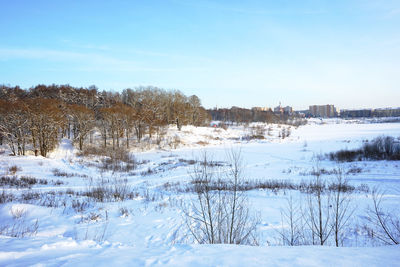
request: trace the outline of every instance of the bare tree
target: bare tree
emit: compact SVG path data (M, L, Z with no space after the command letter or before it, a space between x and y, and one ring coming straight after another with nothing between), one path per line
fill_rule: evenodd
M230 165L226 179L231 183L232 190L228 196L228 202L225 206L228 210L225 212L230 215L228 226L229 235L228 238L228 243L233 244L241 244L242 240L246 240L251 233L255 230L255 224L250 224L250 228L247 228L249 221L250 216L248 207L247 199L243 191L239 191L239 187L243 184L243 161L240 149L236 150L232 149L227 151L227 158Z
M89 132L93 129L95 125L95 121L94 112L84 106L76 105L74 104L69 106L69 110L72 114L74 125L75 130L76 128L76 134L75 138L78 140L79 144L79 149L82 150L83 148L83 144L84 140Z
M368 216L369 225L368 227L372 233L373 237L388 245L395 244L395 245L400 244L400 218L397 211L391 211L389 210L385 211L382 207L382 202L384 199L385 193L379 190L380 189L375 188L372 193L373 206L369 208L367 212Z
M120 139L122 135L123 137L124 127L124 114L122 108L123 105L124 104L120 103L108 108L102 108L100 109L101 115L105 123L105 126L108 126L108 132L111 136L112 138L113 150L114 150L120 146Z
M313 170L314 178L309 187L311 191L308 192L307 199L308 204L307 209L305 213L306 219L306 223L311 231L312 237L312 243L315 244L324 245L328 239L331 234L333 229L330 222L331 216L330 212L331 198L329 191L324 193L325 183L322 178L322 174L317 161L316 166Z
M126 145L129 149L132 129L136 134L139 143L147 132L151 143L153 133L157 133L158 144L164 127L169 124L176 124L179 130L185 124L191 123L197 126L206 123L210 118L208 113L201 105L200 99L195 96L187 97L179 91L166 91L152 86L124 90L122 94L104 91L100 93L94 85L87 88L75 88L69 85L57 85L53 84L48 86L44 85L38 85L27 90L23 90L17 86L15 87L0 86L0 143L7 142L14 155L25 155L25 147L31 141L36 156L39 152L44 155L54 147L58 140L59 136L71 138L71 132L74 136L74 140L78 141L81 149L88 134L92 143L92 128L96 125L100 131L104 142L104 147L107 147L107 138L113 138L113 148L119 147L121 138L126 137Z
M188 101L190 109L191 116L190 121L192 125L199 126L200 119L199 121L201 110L201 100L195 95L193 95L188 98Z
M331 224L333 231L336 246L343 245L344 238L349 226L349 221L353 214L355 209L351 205L351 191L348 186L348 181L346 177L344 177L344 171L340 168L336 168L336 181L330 185L330 191L334 192L332 200L332 219Z
M38 141L40 152L41 155L45 157L50 150L53 149L58 142L59 138L59 132L66 120L65 116L62 112L60 108L61 104L59 101L52 99L43 99L40 98L36 99L31 99L27 102L29 107L30 117L31 131L34 139Z
M172 105L172 109L174 116L176 125L179 131L181 130L182 126L186 124L187 122L187 116L186 111L187 113L186 105L187 101L187 97L184 95L179 91L175 91L173 95L172 94L173 100Z
M191 210L184 210L188 220L186 222L191 233L198 243L208 243L212 244L217 243L221 243L221 239L217 235L218 233L216 229L221 219L217 217L221 214L222 206L224 199L222 198L222 194L217 194L211 190L210 186L214 175L212 168L210 167L208 155L204 152L201 163L194 166L194 170L191 182L195 184L195 190L197 194L197 200L191 204Z
M13 102L0 100L0 134L5 137L9 145L11 152L15 155L25 155L25 149L28 137L28 126L29 118L27 105L22 100L11 101Z
M107 146L107 136L109 128L109 123L108 119L105 115L105 114L104 110L100 109L99 115L99 119L97 121L97 127L100 129L101 135L103 139L103 145L105 149Z
M285 245L292 246L296 246L306 244L304 233L304 224L303 217L301 213L301 204L295 204L291 195L287 200L286 207L281 210L281 228L278 232L284 246Z
M241 244L256 244L255 232L258 221L255 217L251 216L249 211L247 199L243 192L239 191L239 184L242 180L240 175L241 173L241 161L240 152L232 152L227 155L231 161L231 165L227 175L228 181L221 178L216 179L214 175L216 171L212 165L206 153L204 153L201 162L195 167L192 181L195 185L196 197L196 201L191 202L190 209L183 209L187 217L186 222L189 230L198 243L208 243L213 244L218 243ZM221 188L231 188L231 190L224 190ZM230 183L230 186L226 187L226 183Z

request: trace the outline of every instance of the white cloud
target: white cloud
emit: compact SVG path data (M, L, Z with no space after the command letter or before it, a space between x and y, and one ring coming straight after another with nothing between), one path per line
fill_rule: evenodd
M176 68L152 66L145 66L134 60L123 60L118 58L97 53L88 53L65 51L56 50L36 49L0 48L0 60L26 59L27 60L42 60L75 64L77 66L73 66L73 71L84 71L88 72L103 71L111 72L115 71L124 72L167 72L190 71L202 71L205 69L200 67L188 68ZM65 69L66 65L61 67ZM55 70L57 69L51 68Z
M134 62L132 62L121 60L111 57L99 54L89 53L82 53L76 52L55 50L39 49L27 49L11 48L13 49L5 48L0 48L0 58L5 59L42 59L52 61L81 61L82 63L87 62L107 64L130 64Z

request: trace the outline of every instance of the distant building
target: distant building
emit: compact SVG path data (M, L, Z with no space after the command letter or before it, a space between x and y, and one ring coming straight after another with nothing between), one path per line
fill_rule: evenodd
M368 117L372 117L373 115L373 110L371 109L362 109L360 110L341 110L340 113L340 117L345 118L351 118Z
M288 106L284 107L284 113L290 115L294 112L293 111L292 107Z
M284 111L281 105L278 106L274 108L274 113L279 114L283 114Z
M275 114L279 114L292 115L293 111L292 107L288 106L284 107L281 106L281 104L278 104L280 105L274 108L274 112Z
M335 109L334 105L331 105L327 104L329 105L315 105L309 106L309 111L312 117L318 117L329 118L334 117L337 115L336 108Z
M376 117L400 117L400 108L383 108L381 109L374 109L373 112L373 116Z
M270 108L266 106L264 107L255 107L251 108L254 110L261 111L269 111L270 109Z
M344 118L355 118L366 117L364 118L373 117L400 117L400 108L382 108L380 109L369 109L349 110L341 110L341 112L340 116Z

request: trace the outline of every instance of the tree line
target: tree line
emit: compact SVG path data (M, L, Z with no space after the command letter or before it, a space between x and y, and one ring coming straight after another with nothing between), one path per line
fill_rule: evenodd
M234 106L230 108L216 108L208 110L213 120L217 121L237 123L237 124L255 122L271 123L294 124L303 124L297 114L291 114L293 115L285 114L276 114L270 109L264 110L257 108L247 109Z
M179 131L183 125L190 125L201 126L211 119L208 113L202 106L200 100L196 95L188 96L177 90L168 91L155 87L139 87L132 89L126 89L121 92L99 91L94 85L87 88L79 88L68 85L52 85L38 85L25 90L18 86L12 87L4 85L0 86L0 144L7 143L13 155L25 155L28 147L32 149L35 153L44 156L58 144L59 139L64 137L74 140L82 151L85 143L93 141L93 134L96 129L101 133L103 147L107 147L110 141L113 149L124 145L129 148L131 139L140 143L144 136L152 137L152 135L157 134L167 125L175 123Z
M230 109L226 108L216 108L209 111L213 120L226 122L245 123L254 122L258 122L273 123L278 121L279 117L274 114L271 110L265 110L267 111L260 110L253 108L254 109L249 109L237 107L231 107Z

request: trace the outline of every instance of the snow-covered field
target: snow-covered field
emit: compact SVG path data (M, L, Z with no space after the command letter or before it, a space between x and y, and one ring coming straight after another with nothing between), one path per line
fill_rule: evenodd
M0 176L30 177L43 180L29 188L3 187L2 194L13 194L17 199L0 205L0 229L3 233L0 237L0 266L25 266L29 265L46 266L107 266L113 265L144 266L161 265L180 266L395 266L400 264L400 246L378 246L377 242L369 239L363 229L366 209L372 204L370 190L358 191L352 195L352 204L355 210L351 220L351 230L344 242L345 247L335 248L332 240L327 241L329 246L305 246L293 247L281 246L278 231L282 227L281 214L289 195L300 202L304 194L293 190L277 190L257 189L246 192L251 211L261 219L256 229L259 246L225 245L196 245L186 227L183 207L194 197L193 193L180 192L190 183L193 166L189 160L198 160L205 151L211 159L225 165L228 151L240 149L243 160L243 177L248 181L285 180L296 184L314 178L310 173L317 164L328 173L339 167L346 170L350 184L358 188L379 188L385 191L384 209L397 211L400 201L400 161L363 161L338 164L320 156L341 149L359 147L363 142L384 134L396 137L400 137L400 123L365 123L358 121L326 120L310 120L308 124L297 128L291 126L289 138L281 139L283 127L286 133L288 126L266 125L265 140L248 140L253 131L241 126L232 126L227 129L207 127L185 127L179 132L171 127L166 137L169 143L176 141L172 147L149 146L147 151L142 151L143 147L131 148L139 163L136 169L124 172L101 171L97 166L100 157L84 157L75 155L77 151L68 140L63 139L59 147L46 158L33 156L13 157L7 155L7 147L3 145L0 156ZM92 201L82 193L97 185L101 182L112 186L119 182L133 193L129 199L121 201ZM334 174L325 174L325 179L334 179ZM23 237L11 237L17 233L25 233ZM13 174L12 166L18 167Z

